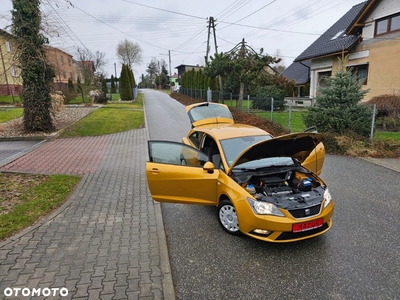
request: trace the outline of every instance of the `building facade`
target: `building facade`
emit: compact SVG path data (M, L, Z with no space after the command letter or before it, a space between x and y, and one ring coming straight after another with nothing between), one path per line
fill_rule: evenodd
M20 94L22 90L22 79L20 75L20 71L18 67L18 62L16 52L16 47L12 35L0 29L0 92L0 96L9 95L11 96Z

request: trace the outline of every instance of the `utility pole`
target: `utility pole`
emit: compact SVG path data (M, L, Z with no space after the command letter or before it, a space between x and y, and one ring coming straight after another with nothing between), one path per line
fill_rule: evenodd
M118 84L117 78L116 67L116 63L114 63L115 73L116 86L116 90L118 90L118 85L117 82Z
M169 58L169 75L172 76L171 69L171 55L170 50L168 50Z
M218 52L218 49L216 36L216 32L214 19L215 18L211 17L209 19L208 31L207 48L205 61L207 66L210 47L210 41L211 27L213 30L214 42L215 50L215 54L219 53ZM223 94L222 80L221 76L218 76L219 86L220 91L219 92L219 100L223 102L221 103L224 103Z

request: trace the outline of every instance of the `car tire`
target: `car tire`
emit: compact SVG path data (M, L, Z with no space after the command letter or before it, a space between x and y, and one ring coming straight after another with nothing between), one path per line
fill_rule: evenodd
M240 232L238 220L235 207L233 205L230 200L225 199L221 201L218 207L218 220L223 229L227 232L234 235L240 235Z

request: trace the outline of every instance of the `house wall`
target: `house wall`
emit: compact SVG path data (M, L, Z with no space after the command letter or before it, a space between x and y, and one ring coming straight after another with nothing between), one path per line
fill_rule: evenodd
M362 30L362 35L363 39L361 43L351 51L349 58L355 57L348 62L352 65L368 63L368 79L367 84L363 87L370 89L369 93L365 96L364 101L368 100L375 96L386 94L400 93L400 32L395 32L375 37L375 21L377 20L400 12L400 1L396 0L381 0L366 18L364 26Z
M56 77L54 79L54 83L56 84L56 88L64 88L68 85L68 80L70 77L75 84L75 72L73 64L73 60L71 55L59 49L51 47L46 47L46 54L48 62L53 66L56 73Z
M365 24L362 30L362 41L350 51L347 66L368 65L368 75L367 84L363 85L363 89L370 89L362 101L367 101L373 97L384 94L400 94L400 32L395 32L375 37L375 21L377 20L400 12L400 0L381 0L365 19ZM334 57L317 59L312 60L310 84L310 96L315 98L319 86L318 77L318 73L330 70L334 73L338 66L338 60L339 56Z
M20 76L20 71L17 67L17 62L15 59L15 48L9 35L5 33L0 32L0 95L19 95L22 90L22 79ZM6 46L7 42L10 47Z
M351 61L353 63L363 64L368 59L368 80L365 88L371 89L364 99L365 101L375 96L386 94L391 94L395 93L400 94L400 41L399 37L396 39L388 39L390 40L381 39L374 43L362 43L357 47L355 52L368 50L369 54L368 58L361 58Z
M312 98L316 97L319 86L319 73L325 72L332 71L333 66L334 62L332 57L325 57L327 58L323 58L312 60L311 64L310 73L310 97Z

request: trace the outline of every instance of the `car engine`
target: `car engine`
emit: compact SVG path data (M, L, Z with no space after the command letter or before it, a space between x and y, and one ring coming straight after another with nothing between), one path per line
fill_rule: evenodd
M246 172L234 177L236 181L259 201L263 201L272 203L279 207L286 209L292 209L303 208L319 204L323 201L325 186L322 186L318 178L310 172L296 168L298 170L286 170L283 172Z

